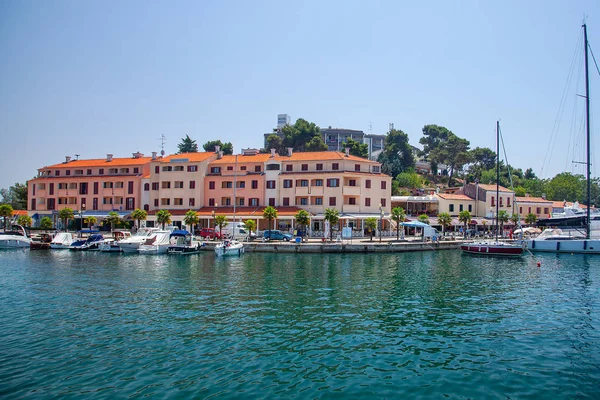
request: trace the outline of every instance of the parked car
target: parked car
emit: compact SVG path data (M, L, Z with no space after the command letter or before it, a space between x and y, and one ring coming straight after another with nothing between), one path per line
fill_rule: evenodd
M221 233L217 231L216 232L214 228L202 228L199 234L202 238L209 239L221 239L222 237Z
M264 231L263 236L265 240L280 240L289 241L292 239L292 235L288 233L284 233L279 230L268 230Z

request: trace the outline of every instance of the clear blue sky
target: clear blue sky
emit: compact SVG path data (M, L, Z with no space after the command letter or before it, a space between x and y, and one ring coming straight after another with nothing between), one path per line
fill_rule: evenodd
M572 154L580 129L583 101L570 92L555 146L549 146L562 94L581 31L582 16L588 15L589 41L600 58L600 2L596 0L578 1L291 1L176 1L54 1L0 0L0 133L4 144L0 161L0 189L26 180L37 174L37 168L64 161L64 156L78 154L83 158L103 158L108 152L123 158L138 150L146 154L160 150L160 135L167 136L165 151L172 154L186 133L201 145L209 140L231 141L236 149L262 146L263 135L275 126L278 112L313 121L319 125L386 133L390 122L409 135L411 144L418 145L423 124L442 124L475 146L494 147L495 120L501 119L510 164L525 169L531 166L540 177L551 177L563 170L583 173L584 167L571 165L572 159L582 159L583 153ZM600 97L600 78L592 68L592 99ZM593 175L599 176L593 157ZM574 114L577 127L571 129Z

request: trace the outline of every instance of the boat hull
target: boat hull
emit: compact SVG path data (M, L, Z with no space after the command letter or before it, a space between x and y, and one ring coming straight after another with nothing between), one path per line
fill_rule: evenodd
M167 251L168 254L187 255L195 254L199 253L200 249L200 245L196 246L170 246Z
M169 245L140 245L138 249L138 253L141 254L166 254L168 249Z
M10 235L11 236L0 238L0 249L19 248L29 248L31 241L29 238L25 237L14 236Z
M487 244L469 243L467 244L463 244L460 246L461 250L465 253L471 254L491 256L506 256L510 257L513 256L517 257L523 254L523 246L503 244L502 245L492 244Z
M533 239L525 241L527 247L530 251L535 252L560 253L587 254L600 254L600 240L596 239L583 239L561 240L540 240Z
M219 245L215 247L215 253L216 255L221 257L232 256L240 256L244 253L244 249L243 245L239 244L241 245L237 245L227 246Z

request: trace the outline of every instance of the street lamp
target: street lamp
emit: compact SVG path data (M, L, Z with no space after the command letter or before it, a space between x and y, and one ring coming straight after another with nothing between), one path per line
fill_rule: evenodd
M382 241L383 220L384 212L383 207L381 203L379 203L380 217L380 222L379 239L380 244Z
M81 204L80 213L80 229L83 229L83 219L82 215L86 208L86 204L84 203Z

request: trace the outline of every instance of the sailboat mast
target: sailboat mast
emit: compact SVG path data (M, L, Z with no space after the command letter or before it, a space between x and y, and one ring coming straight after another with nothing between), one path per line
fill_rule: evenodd
M588 50L587 27L585 23L583 24L584 36L584 40L585 70L586 92L585 98L586 102L586 144L587 158L586 162L587 168L587 215L586 238L590 240L591 206L591 171L590 148L590 112L589 108L590 102L589 85L588 62Z
M499 176L500 178L499 169L499 161L500 163L499 156L499 121L497 121L497 127L496 131L497 135L496 139L497 141L497 148L496 155L497 153L496 172L496 217L495 221L496 229L496 241L498 241L498 233L499 227L498 220L499 214L498 216L499 210Z

